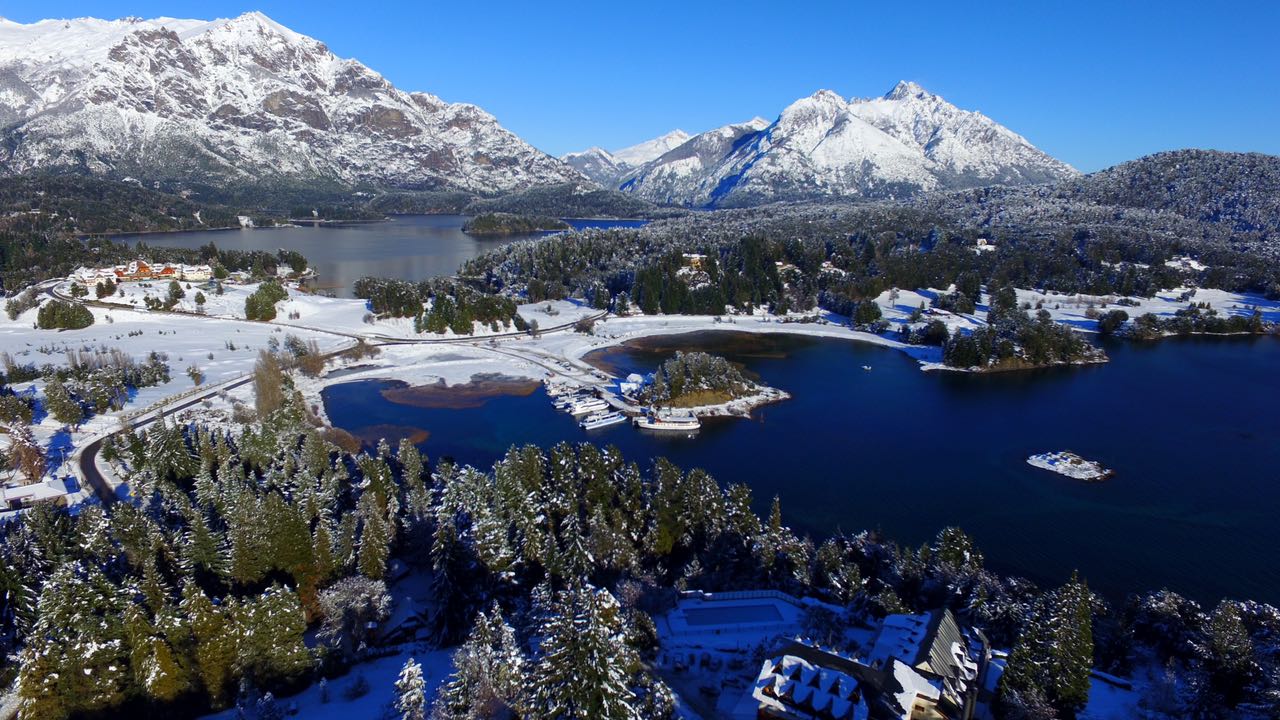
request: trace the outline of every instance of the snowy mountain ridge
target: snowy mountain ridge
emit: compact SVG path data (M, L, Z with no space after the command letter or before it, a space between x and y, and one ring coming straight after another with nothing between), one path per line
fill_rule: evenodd
M899 197L923 191L997 184L1016 185L1074 178L1079 172L1032 146L1028 141L978 112L962 110L916 84L903 81L882 97L846 100L830 90L821 90L786 107L774 122L729 125L695 136L684 144L628 173L619 183L619 188L655 202L704 207L838 196Z
M0 164L9 173L42 169L81 170L112 177L127 176L218 184L272 180L320 181L424 189L456 189L489 195L541 185L583 181L582 175L524 142L476 105L448 103L428 93L406 93L356 60L338 58L321 42L292 31L257 11L233 18L209 21L160 18L46 20L26 25L0 19Z
M652 161L688 141L691 136L683 130L677 129L658 137L620 149L611 152L595 146L583 151L569 153L561 156L561 160L600 185L611 189L617 186L619 180L628 173L644 164Z
M683 130L676 129L659 137L611 152L616 161L635 167L642 165L655 159L686 142L691 136Z

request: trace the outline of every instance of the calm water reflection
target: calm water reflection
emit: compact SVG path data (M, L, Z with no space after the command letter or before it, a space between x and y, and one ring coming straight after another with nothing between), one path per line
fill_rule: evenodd
M364 276L386 277L414 281L436 276L453 274L463 262L507 243L536 236L508 236L492 239L478 239L460 231L468 217L456 215L428 215L424 216L396 216L385 222L336 226L308 226L121 236L117 240L194 249L212 242L220 249L275 251L279 249L295 250L304 254L318 273L318 286L329 289L341 297L350 297L352 282ZM641 221L593 220L569 220L576 227L638 226Z

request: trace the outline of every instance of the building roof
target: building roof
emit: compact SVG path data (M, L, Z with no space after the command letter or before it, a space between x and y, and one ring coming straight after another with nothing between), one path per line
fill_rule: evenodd
M951 700L958 703L970 684L978 676L978 666L969 656L969 642L950 610L945 609L917 615L891 615L886 617L867 659L875 667L887 667L891 661L898 661L941 681Z
M753 695L768 714L786 718L829 718L836 720L911 720L917 700L922 699L931 704L937 703L942 694L940 683L891 656L883 667L874 667L850 658L794 641L784 648L780 654L764 663Z

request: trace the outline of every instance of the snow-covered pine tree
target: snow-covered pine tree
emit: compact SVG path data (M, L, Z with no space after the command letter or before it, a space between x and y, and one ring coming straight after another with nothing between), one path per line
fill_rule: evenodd
M543 638L538 659L532 673L533 715L558 720L638 720L637 699L628 682L638 666L638 659L623 639L619 605L610 593L581 583L557 594L555 611L549 614L539 634Z
M131 650L130 661L135 684L146 697L161 702L171 702L191 689L191 680L185 658L180 658L145 613L140 605L131 605L126 609L124 622Z
M226 508L223 515L227 525L227 537L229 545L229 572L232 579L243 585L251 585L262 580L269 570L271 558L268 551L269 546L266 530L263 525L262 502L255 492L242 482L230 487L226 497Z
M187 527L177 548L180 555L180 566L185 573L204 572L222 576L226 573L226 543L221 534L211 528L205 514L195 506L189 504L184 507L183 513L187 521Z
M159 479L192 477L199 469L199 462L187 446L184 430L182 426L163 420L146 433L146 464Z
M19 673L18 688L21 717L39 720L100 712L122 704L133 688L129 671L128 644L122 621L123 610L129 603L116 587L94 565L67 562L56 569L42 588L38 603L38 619L29 636Z
M1210 675L1214 686L1232 706L1240 699L1240 693L1258 674L1258 667L1254 659L1254 643L1244 622L1239 603L1223 599L1215 609L1210 617L1208 629L1210 654L1212 665Z
M1051 702L1063 713L1072 716L1086 705L1089 695L1094 646L1092 630L1093 597L1085 582L1079 578L1078 573L1073 573L1071 580L1053 594L1053 615L1050 622L1053 630L1053 666L1051 674L1052 682L1047 694Z
M378 624L387 619L390 609L390 597L382 580L372 580L359 575L342 579L320 592L319 601L319 614L324 618L318 637L337 649L343 659L349 660L354 659L370 637Z
M580 524L575 511L566 516L560 527L562 550L559 556L561 571L564 577L573 580L585 580L590 574L593 564L593 559L589 550Z
M313 660L303 640L306 629L305 615L295 592L279 584L266 589L258 598L238 603L235 621L240 630L238 649L238 667L262 685L287 684L296 680L311 669Z
M61 379L55 374L50 374L46 379L44 396L46 408L51 416L61 424L76 427L84 420L84 414L81 405L72 396Z
M238 653L236 631L232 621L232 613L217 608L198 586L188 582L183 588L183 599L178 607L188 621L195 643L194 655L196 671L214 709L224 708L228 699L231 680Z
M403 667L395 684L396 694L396 709L401 720L425 720L426 714L425 680L423 674L421 665L411 657Z
M1025 699L1041 695L1062 714L1072 716L1087 704L1093 656L1092 625L1092 596L1084 582L1074 572L1071 580L1060 588L1041 597L1023 627L1001 680L1002 692L1012 692Z
M385 508L378 500L384 496L366 490L360 500L358 511L362 521L357 560L360 572L370 579L380 579L385 576L390 550L392 531L387 518Z
M453 656L455 671L438 694L432 708L432 720L459 720L483 717L487 718L525 715L526 663L517 643L514 631L504 619L496 602L488 612L479 612L470 634Z

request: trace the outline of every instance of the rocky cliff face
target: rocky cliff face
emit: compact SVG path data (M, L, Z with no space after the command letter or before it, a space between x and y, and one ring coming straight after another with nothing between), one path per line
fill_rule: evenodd
M337 58L323 43L287 29L257 12L226 20L49 20L27 25L0 21L0 164L11 173L35 170L83 170L103 176L218 184L283 180L429 189L454 189L491 194L583 179L578 172L528 145L475 105L445 102L427 93L406 93L355 60Z

